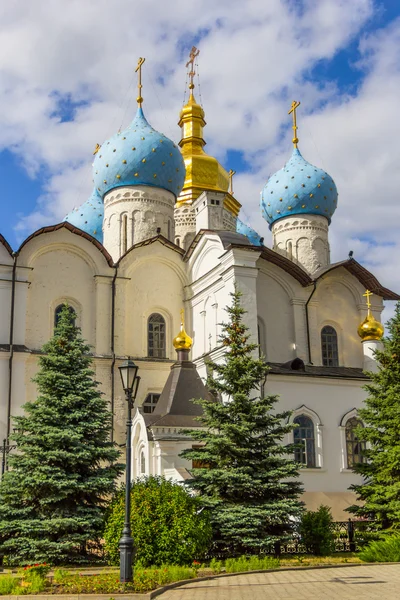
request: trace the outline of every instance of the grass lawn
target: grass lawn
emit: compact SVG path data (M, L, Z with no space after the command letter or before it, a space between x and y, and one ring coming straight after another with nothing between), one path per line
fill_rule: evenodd
M30 569L16 569L10 570L0 575L0 595L19 595L47 593L52 594L69 594L102 593L106 594L127 593L145 593L172 582L219 574L271 569L272 568L345 564L362 562L356 553L338 553L325 557L319 557L307 555L283 555L279 560L272 557L244 556L239 558L222 561L213 560L208 564L196 563L192 566L182 567L168 565L148 568L136 567L134 571L134 581L130 584L120 584L118 567L89 567L56 569L52 570L47 567L48 572L44 573L34 567Z

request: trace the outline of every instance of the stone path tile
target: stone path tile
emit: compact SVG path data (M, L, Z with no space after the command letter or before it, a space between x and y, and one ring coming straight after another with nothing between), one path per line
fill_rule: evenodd
M213 580L189 583L184 586L168 591L161 596L162 600L321 600L400 600L400 564L394 565L374 565L306 570L285 571L269 573L258 573L218 578Z

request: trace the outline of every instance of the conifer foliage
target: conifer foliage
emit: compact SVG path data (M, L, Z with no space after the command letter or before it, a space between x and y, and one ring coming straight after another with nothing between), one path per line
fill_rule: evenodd
M187 483L199 494L203 505L209 509L213 535L213 553L232 556L269 550L289 536L295 519L302 513L302 503L297 499L302 490L301 485L296 479L298 475L298 465L293 460L294 445L283 445L286 435L293 430L293 425L287 422L291 412L275 412L276 396L260 396L259 391L269 369L263 360L254 356L257 345L250 342L248 330L243 321L244 310L240 303L241 292L235 291L232 295L233 301L232 306L226 309L229 316L229 322L222 325L221 343L226 347L226 353L222 363L211 362L209 366L212 373L206 384L224 398L224 403L204 400L195 400L203 407L204 415L198 419L203 428L190 431L190 435L194 442L192 449L185 450L181 455L193 462L193 479Z
M21 565L34 562L46 562L52 564L77 564L91 561L96 555L102 530L105 501L114 492L116 479L124 467L117 463L119 452L110 441L111 415L94 379L89 353L90 347L82 340L79 329L75 325L75 315L69 306L65 306L60 314L53 338L43 346L43 354L39 359L40 370L34 379L38 389L38 399L23 406L25 414L14 418L15 433L10 437L18 447L9 460L10 470L4 474L0 487L0 552L7 556L8 563Z
M383 348L374 354L379 366L378 372L367 373L372 381L364 387L368 393L364 407L357 412L365 427L357 428L357 437L367 445L363 452L365 461L354 465L354 471L362 476L363 480L362 484L350 486L364 504L360 506L353 505L348 510L360 517L374 518L385 529L392 526L400 527L400 302L396 307L394 316L388 323L389 336L383 339Z

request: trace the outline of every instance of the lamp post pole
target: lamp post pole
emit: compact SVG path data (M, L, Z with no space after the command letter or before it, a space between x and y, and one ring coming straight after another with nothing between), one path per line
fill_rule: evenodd
M131 499L131 464L132 454L131 445L132 413L133 403L136 398L140 379L137 375L138 368L133 361L129 359L119 367L122 383L125 393L127 404L126 443L126 475L125 498L125 516L123 529L119 544L120 554L120 582L124 583L133 581L133 571L134 543L131 534L131 521L130 517Z
M130 509L131 505L131 440L132 418L132 392L129 390L125 390L128 407L127 410L126 435L126 475L125 498L125 517L122 535L119 542L120 554L120 582L130 582L133 578L133 570L132 566L133 560L133 539L131 536Z
M7 464L7 456L12 450L16 448L16 445L10 445L7 440L8 439L4 439L1 447L0 448L0 452L2 455L1 471L1 475L3 476L5 472Z

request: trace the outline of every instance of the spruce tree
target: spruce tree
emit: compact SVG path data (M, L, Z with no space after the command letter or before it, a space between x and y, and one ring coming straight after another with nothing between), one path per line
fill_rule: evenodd
M193 478L186 483L200 495L203 505L209 509L213 533L213 552L220 555L236 555L269 551L289 537L295 520L302 514L302 504L298 498L303 489L298 481L298 466L293 457L294 447L282 443L294 426L288 422L291 412L274 412L277 396L265 396L259 392L269 370L262 358L255 358L256 344L250 343L248 329L243 322L245 311L240 304L240 292L234 291L232 306L226 309L230 320L222 325L221 342L227 349L222 363L211 362L209 366L211 373L207 381L208 387L223 397L225 402L215 402L207 400L196 400L203 408L203 416L198 418L202 428L187 432L194 441L193 447L181 453L184 458L194 461Z
M379 522L383 528L400 525L400 303L397 303L394 316L388 323L389 336L383 339L383 348L374 354L379 366L378 371L368 373L371 381L364 388L368 393L364 407L357 412L365 427L357 428L357 437L367 445L363 452L366 462L355 464L353 470L362 476L363 480L362 484L350 486L356 492L358 499L363 502L362 506L352 505L348 510L357 516L371 518Z
M43 353L39 359L40 368L34 380L38 389L38 399L23 406L25 414L14 418L15 433L10 437L18 448L9 458L10 470L4 474L0 487L0 552L7 556L9 564L20 565L35 562L46 562L54 565L84 563L94 559L98 553L106 501L115 489L116 479L124 467L117 463L119 452L110 440L111 415L91 371L90 347L82 340L79 328L75 326L75 315L69 306L64 306L55 329L53 338L43 346Z

